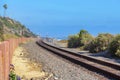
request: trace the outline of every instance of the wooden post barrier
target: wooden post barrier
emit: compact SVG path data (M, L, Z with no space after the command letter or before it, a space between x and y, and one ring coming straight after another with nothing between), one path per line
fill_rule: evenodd
M2 71L1 77L2 75L2 80L5 80L5 53L4 55L5 51L5 46L3 42L0 44L0 50L2 53L2 62L1 60L2 64L1 68L2 66L2 70L1 73Z
M11 61L12 63L12 58L14 50L19 46L19 44L30 40L30 38L26 38L22 37L23 38L15 39L11 39L0 43L0 80L9 80L10 65Z
M9 42L9 50L10 62L11 64L12 61L13 51L14 53L13 48L13 39L8 40Z
M3 74L2 76L3 72L3 68L2 55L2 51L0 51L0 80L3 80Z
M13 39L13 52L15 49L15 39Z
M8 41L4 41L5 49L5 54L4 52L5 56L5 80L9 80L9 73L10 61L10 57L9 46L9 42Z
M16 47L20 46L19 45L19 39L15 39L17 40L17 46Z

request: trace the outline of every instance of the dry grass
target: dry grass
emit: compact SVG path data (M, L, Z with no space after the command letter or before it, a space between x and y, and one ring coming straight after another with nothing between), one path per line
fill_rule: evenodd
M19 37L13 34L4 34L3 36L5 41L6 40L13 38L17 38Z
M21 47L18 47L15 52L12 60L12 64L14 64L15 68L15 73L21 77L22 79L22 80L26 79L30 80L28 79L35 78L41 78L41 79L46 77L47 75L48 77L48 73L47 73L43 71L42 70L42 65L36 63L31 61L27 58L24 57L24 53L27 53L23 51L25 50Z

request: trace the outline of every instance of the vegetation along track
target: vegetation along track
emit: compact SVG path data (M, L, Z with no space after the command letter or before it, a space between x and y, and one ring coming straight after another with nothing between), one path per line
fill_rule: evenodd
M107 77L114 79L120 80L120 65L104 61L100 60L87 56L78 54L74 52L73 52L63 49L60 48L49 44L41 40L37 41L37 44L54 53L72 62L79 65L83 66L88 69L92 71L94 71L100 73L101 73Z

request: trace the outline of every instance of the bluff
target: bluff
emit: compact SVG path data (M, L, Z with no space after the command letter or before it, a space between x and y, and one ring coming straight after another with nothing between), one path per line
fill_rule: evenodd
M27 28L25 28L27 27L23 25L19 22L8 17L0 17L0 41L5 40L11 38L24 37L36 37L36 35Z

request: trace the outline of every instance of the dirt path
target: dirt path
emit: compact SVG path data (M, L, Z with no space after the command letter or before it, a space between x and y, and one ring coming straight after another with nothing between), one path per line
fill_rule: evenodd
M33 80L39 79L40 80L44 80L42 79L46 80L45 77L49 75L45 72L43 70L42 72L42 67L39 63L39 65L34 62L31 61L27 58L24 56L28 53L22 48L24 47L18 47L15 51L13 56L12 63L15 67L15 73L21 77L22 79L23 80L27 80L25 79L29 80L33 78Z

